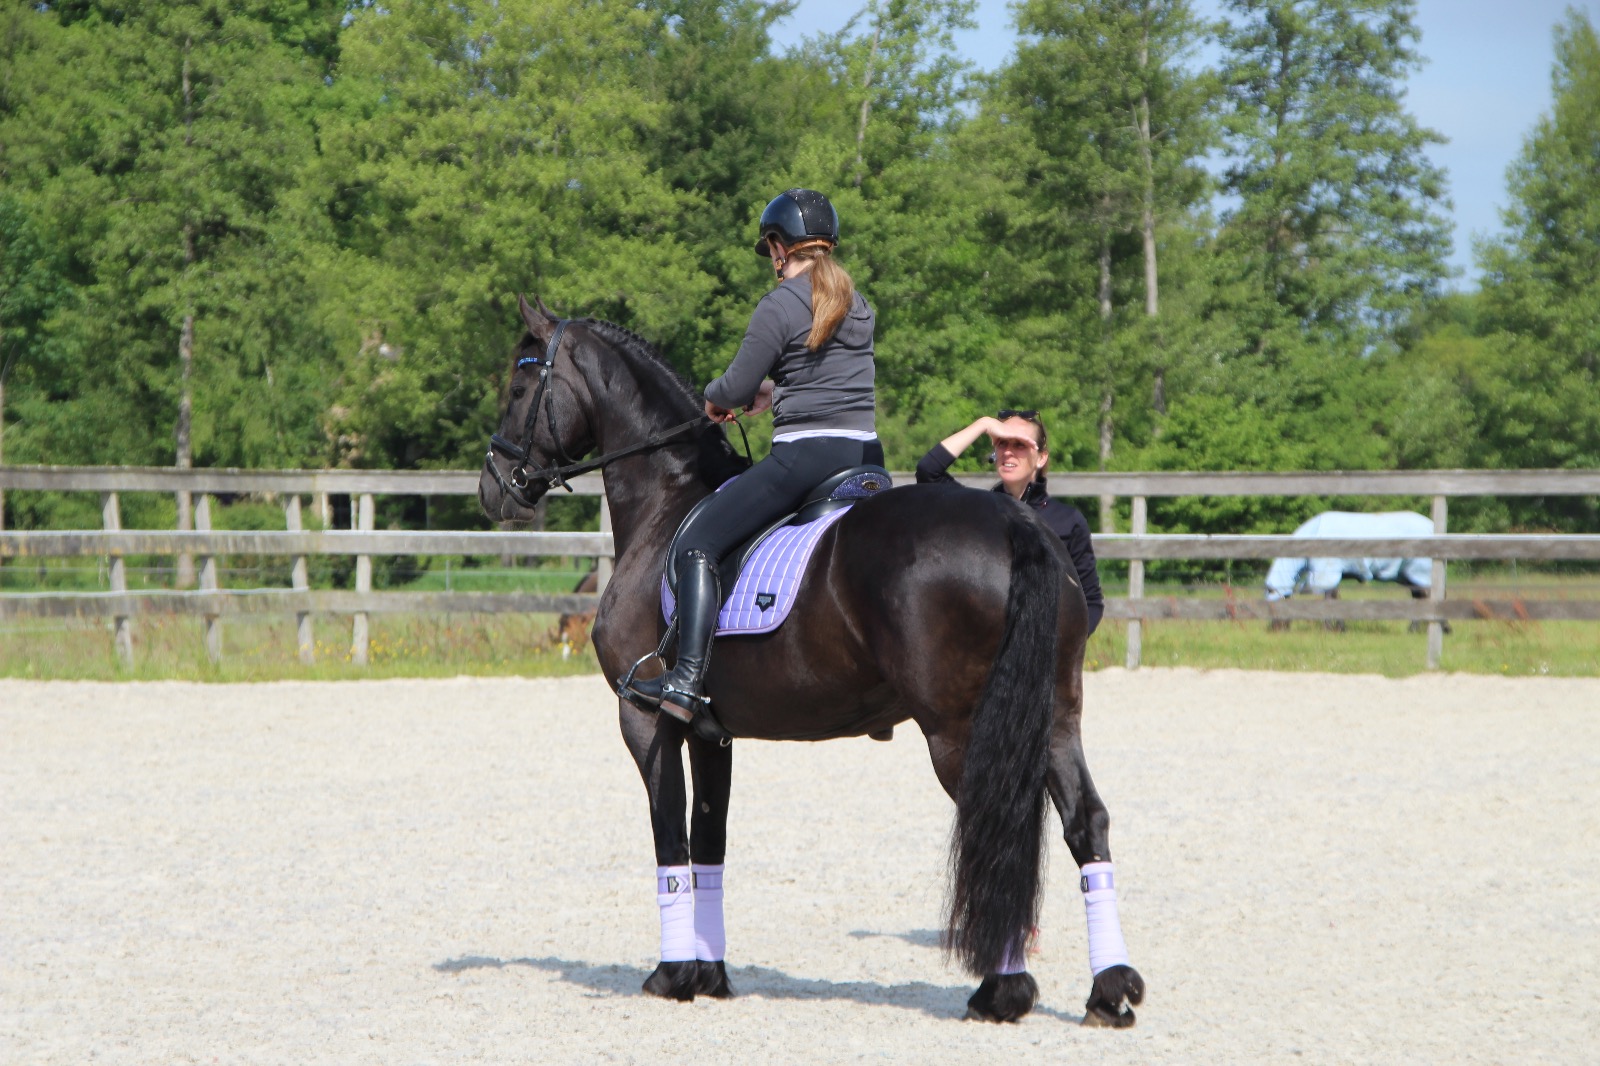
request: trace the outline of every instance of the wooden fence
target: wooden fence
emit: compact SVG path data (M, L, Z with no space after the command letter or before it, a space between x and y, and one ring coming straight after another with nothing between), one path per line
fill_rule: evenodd
M375 531L375 495L476 495L477 471L250 471L221 469L0 467L0 489L95 492L102 497L102 530L0 532L0 558L97 556L110 560L108 593L15 593L0 595L0 621L29 618L112 618L116 650L128 662L132 657L131 623L140 614L184 614L204 618L206 646L213 659L221 658L221 618L235 614L295 613L301 659L311 662L313 614L352 613L351 659L365 664L370 612L562 612L594 609L598 594L546 595L532 593L374 592L371 580L372 555L481 555L594 557L603 589L613 548L604 501L599 533ZM1439 667L1446 619L1600 620L1600 601L1446 600L1446 562L1451 559L1600 561L1600 535L1533 536L1448 535L1448 499L1465 496L1600 496L1600 471L1535 470L1278 473L1069 473L1052 475L1051 492L1066 497L1131 497L1131 530L1094 537L1098 558L1129 561L1129 595L1107 601L1107 617L1128 622L1127 666L1138 668L1142 654L1142 623L1152 619L1407 620L1428 624L1427 666ZM1262 559L1311 555L1428 557L1434 560L1434 582L1428 600L1364 601L1145 598L1145 562L1157 559ZM1194 496L1431 496L1435 536L1377 539L1152 534L1148 529L1148 498ZM194 500L194 530L122 530L119 496L131 492L163 493ZM284 502L284 531L211 530L211 497L216 494L276 495ZM198 590L129 592L124 561L128 555L188 555L200 560ZM294 559L289 589L222 589L215 559L232 554L278 555ZM312 591L307 579L309 556L355 556L355 590ZM308 496L327 524L332 495L349 495L353 530L303 531L302 502ZM588 475L572 481L576 494L604 496L600 476ZM987 488L993 478L965 476L962 482Z

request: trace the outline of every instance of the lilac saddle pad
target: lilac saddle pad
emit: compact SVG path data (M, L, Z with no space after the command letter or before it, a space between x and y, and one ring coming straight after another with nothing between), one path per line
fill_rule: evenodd
M848 512L849 506L829 512L805 525L780 527L764 540L747 559L719 613L717 635L749 635L771 632L785 620L797 596L803 575L816 545L823 533ZM675 599L663 575L661 587L663 617L670 621L675 608Z

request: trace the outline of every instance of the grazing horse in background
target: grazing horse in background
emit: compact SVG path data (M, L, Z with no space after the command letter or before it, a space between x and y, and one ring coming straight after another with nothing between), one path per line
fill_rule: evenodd
M867 735L912 720L926 737L936 776L957 804L946 947L983 982L968 1002L969 1017L1013 1021L1032 1010L1039 992L1024 963L1042 889L1045 796L1053 800L1083 878L1094 976L1084 1023L1127 1027L1145 984L1128 962L1115 909L1106 810L1090 779L1079 736L1087 610L1059 540L1029 510L1004 496L941 485L886 490L856 504L821 535L789 619L773 632L717 641L706 689L723 727L740 739L814 740ZM594 320L563 321L519 298L525 331L517 348L508 405L486 460L478 491L485 514L496 520L524 518L548 489L583 471L602 468L615 543L615 565L591 635L596 654L613 686L662 641L661 581L669 541L691 507L743 467L720 428L704 417L701 399L646 342L618 326ZM731 747L700 737L674 718L619 700L620 729L647 788L655 846L663 954L644 991L681 1000L732 995L725 966L721 890L731 778ZM686 745L694 794L690 808L681 756Z
M1353 578L1363 583L1374 581L1394 582L1409 589L1413 598L1426 598L1431 588L1432 560L1428 558L1371 557L1295 557L1274 559L1265 578L1266 600L1287 599L1301 590L1335 600L1342 579ZM1293 537L1387 538L1405 538L1434 535L1433 519L1415 512L1366 513L1331 511L1318 514L1295 529ZM1270 627L1287 629L1288 620L1278 619ZM1332 627L1343 629L1342 621Z
M1275 559L1264 581L1268 600L1287 598L1304 587L1310 593L1325 594L1336 591L1343 578L1352 577L1364 583L1371 581L1392 581L1425 595L1431 587L1432 561L1426 558L1365 557L1361 558L1302 557ZM1292 535L1298 537L1381 538L1405 538L1434 535L1432 518L1413 512L1362 513L1331 511L1318 514L1298 527Z

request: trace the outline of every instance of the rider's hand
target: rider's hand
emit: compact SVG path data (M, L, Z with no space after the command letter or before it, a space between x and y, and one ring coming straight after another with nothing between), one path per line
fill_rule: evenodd
M735 412L717 405L706 399L704 410L708 418L717 423L725 423L735 421L739 415Z
M759 414L771 409L773 401L774 382L770 379L766 379L761 384L752 402L743 409L746 414Z

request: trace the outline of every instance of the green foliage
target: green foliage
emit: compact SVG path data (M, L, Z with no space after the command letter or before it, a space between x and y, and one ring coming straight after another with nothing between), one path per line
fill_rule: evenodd
M1468 383L1470 404L1482 413L1483 439L1474 459L1487 464L1593 468L1600 465L1600 285L1600 38L1587 16L1574 9L1555 31L1554 106L1536 125L1508 176L1511 205L1505 212L1508 236L1478 249L1483 269L1484 332L1490 337L1488 365Z
M1224 103L1222 121L1230 159L1224 187L1240 201L1222 220L1220 268L1226 272L1220 302L1240 327L1246 350L1259 365L1275 371L1285 354L1309 343L1329 355L1361 355L1380 348L1446 277L1447 229L1437 210L1445 205L1444 176L1424 155L1440 135L1419 126L1403 107L1404 77L1419 64L1413 0L1228 0L1234 19L1222 32Z
M1483 294L1442 297L1444 178L1424 155L1436 138L1404 110L1405 78L1422 60L1411 0L1229 0L1224 23L1202 25L1186 0L1025 0L1014 7L1020 43L999 71L976 77L954 51L952 33L972 24L973 0L869 0L856 16L779 53L769 31L791 6L759 0L481 0L350 3L346 0L183 0L155 5L75 0L5 7L0 27L0 429L10 462L172 463L184 395L193 399L192 456L199 465L475 467L501 403L520 292L535 292L561 313L608 318L650 337L689 379L702 384L726 366L771 275L751 250L754 220L771 195L796 184L827 190L843 216L842 261L878 312L879 427L892 465L907 468L936 440L999 406L1039 407L1050 425L1055 468L1333 469L1456 466L1600 466L1600 258L1600 51L1590 21L1575 12L1558 28L1553 105L1510 174L1509 236L1482 249ZM1284 528L1312 502L1186 500L1165 505L1159 526L1200 530ZM1465 505L1465 524L1593 526L1594 502ZM468 500L385 502L385 525L484 524ZM75 514L63 497L13 492L7 510L23 524L54 524ZM593 526L592 501L552 501L550 527ZM757 420L751 442L762 455L771 425ZM192 323L192 374L179 354Z

